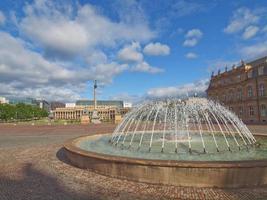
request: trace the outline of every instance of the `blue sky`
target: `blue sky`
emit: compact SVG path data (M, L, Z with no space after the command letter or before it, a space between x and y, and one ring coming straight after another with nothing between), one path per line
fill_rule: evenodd
M237 64L241 59L250 60L267 54L267 2L263 0L250 1L246 0L235 1L215 0L206 1L202 0L195 1L175 0L140 1L134 0L96 0L92 1L84 0L59 0L55 1L49 0L21 1L0 0L0 96L15 97L33 97L54 100L72 101L82 98L91 98L92 91L92 80L99 79L99 99L121 99L129 101L135 101L148 97L159 97L185 95L186 93L201 92L205 91L211 72Z

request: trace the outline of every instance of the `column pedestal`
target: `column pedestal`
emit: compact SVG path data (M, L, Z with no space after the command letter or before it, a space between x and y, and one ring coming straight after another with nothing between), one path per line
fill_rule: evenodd
M101 123L100 118L98 115L98 114L97 110L94 110L92 114L92 117L91 122L94 124L100 124Z

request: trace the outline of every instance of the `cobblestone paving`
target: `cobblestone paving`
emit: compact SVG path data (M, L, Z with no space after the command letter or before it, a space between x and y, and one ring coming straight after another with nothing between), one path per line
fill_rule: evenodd
M68 164L65 158L61 147L64 140L82 135L113 131L114 125L102 125L98 127L94 126L85 127L81 126L33 127L20 127L0 126L0 199L3 200L23 200L36 199L40 200L55 199L69 200L74 199L109 199L107 200L124 199L130 200L139 199L144 200L151 199L156 200L167 199L200 200L204 199L215 200L267 200L267 188L233 189L216 189L200 188L178 187L146 184L116 179L99 175L88 170L84 170L76 168Z

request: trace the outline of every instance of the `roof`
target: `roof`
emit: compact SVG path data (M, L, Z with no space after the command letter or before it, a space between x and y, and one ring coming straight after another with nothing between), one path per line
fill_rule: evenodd
M115 100L97 100L97 105L102 106L100 105L114 106L119 107L123 107L123 101ZM94 101L92 100L77 100L76 103L77 106L81 105L85 106L83 105L94 105Z

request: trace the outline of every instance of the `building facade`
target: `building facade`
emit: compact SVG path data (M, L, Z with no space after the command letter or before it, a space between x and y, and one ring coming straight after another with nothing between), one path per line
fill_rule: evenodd
M53 111L54 119L59 120L57 119L72 120L79 120L81 119L83 115L88 115L91 121L91 118L94 110L94 106L93 105L89 106L77 106L73 107L57 108ZM129 110L129 108L127 108L112 106L103 105L101 106L97 106L97 109L100 120L104 122L115 122L116 116L124 116Z
M0 97L0 104L8 104L9 102L9 100L8 99L4 97Z
M248 63L241 62L240 66L233 66L231 70L228 71L227 68L222 74L219 70L217 75L212 74L209 86L207 90L207 94L208 98L218 101L223 104L231 110L237 115L246 123L262 123L267 124L267 60L267 56L266 56Z
M114 107L123 108L124 106L124 105L123 101L113 100L97 100L97 105L100 106L107 106ZM75 102L76 106L94 106L94 100L79 100Z
M37 100L33 100L33 104L37 105L38 107L45 110L49 112L51 109L49 102L45 101L47 100L39 99L35 99Z
M57 101L53 101L51 102L50 103L50 110L52 110L52 111L56 109L57 108L64 108L65 107L65 103Z
M9 100L9 104L15 105L18 104L22 103L23 104L34 106L36 106L36 102L35 102L36 100L32 98L10 98Z
M50 106L49 102L46 102L48 101L42 99L26 98L10 98L8 101L8 103L12 105L23 104L34 106L36 106L49 112L50 110Z

